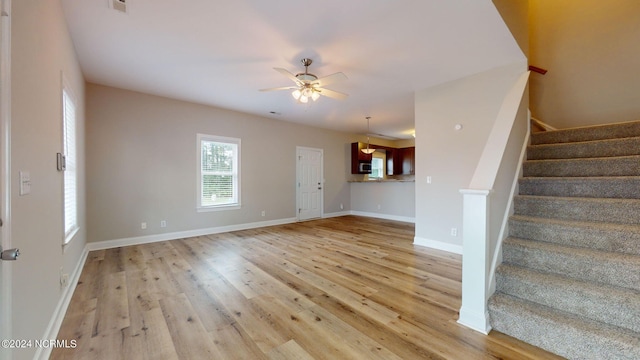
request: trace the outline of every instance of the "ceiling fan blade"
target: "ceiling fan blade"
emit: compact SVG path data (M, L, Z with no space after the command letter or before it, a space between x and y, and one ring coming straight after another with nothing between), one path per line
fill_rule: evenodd
M318 84L319 88L336 82L341 81L347 80L347 76L343 73L342 72L338 72L318 79L315 81L313 81L314 84Z
M316 89L319 91L320 95L326 96L332 98L340 100L345 100L348 96L349 95L343 93L327 89L320 88Z
M297 79L292 73L285 69L281 68L275 68L273 69L284 75L288 78L295 82L296 84L300 85L300 80Z
M296 86L287 86L285 87L279 87L262 89L258 90L261 91L265 92L268 91L285 90L292 90L300 88Z

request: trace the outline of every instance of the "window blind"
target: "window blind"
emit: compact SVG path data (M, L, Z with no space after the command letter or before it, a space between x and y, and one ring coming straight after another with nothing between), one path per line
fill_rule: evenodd
M210 136L206 137L202 136L200 140L200 182L199 207L217 207L235 205L239 205L239 170L238 166L239 158L239 139L223 138Z
M76 106L71 95L63 88L63 150L66 168L63 173L64 191L64 242L66 243L70 241L73 235L78 230L77 197L77 164L76 141Z

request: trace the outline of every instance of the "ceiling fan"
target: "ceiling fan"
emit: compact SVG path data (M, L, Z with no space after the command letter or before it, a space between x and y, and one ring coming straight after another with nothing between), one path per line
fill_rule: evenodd
M282 68L273 68L277 71L293 81L296 85L295 86L281 87L262 89L259 91L289 90L293 90L292 95L295 99L302 103L307 103L310 97L315 102L321 95L340 100L344 99L349 95L324 88L325 86L338 81L346 80L348 78L341 72L336 73L320 78L315 75L308 72L308 67L312 64L312 60L308 58L300 60L305 68L304 73L293 74L287 70Z

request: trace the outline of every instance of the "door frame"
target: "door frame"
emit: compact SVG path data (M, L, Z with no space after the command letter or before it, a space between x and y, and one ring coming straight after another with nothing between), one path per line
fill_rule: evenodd
M320 176L322 185L319 208L320 206L320 218L324 217L324 189L325 185L324 180L324 150L320 148L315 148L300 146L296 146L296 177L295 181L296 189L296 205L295 209L296 217L297 221L301 221L300 217L301 199L301 191L300 182L301 184L300 163L301 157L300 152L303 150L307 150L316 151L320 153L321 162L320 163Z
M3 249L11 249L11 180L11 148L10 144L11 124L11 6L11 0L1 0L0 7L0 126L0 218L2 222L0 229L0 243ZM0 325L0 339L11 339L13 319L12 312L12 266L11 261L0 261L0 318L4 320ZM0 349L0 357L11 358L11 349Z

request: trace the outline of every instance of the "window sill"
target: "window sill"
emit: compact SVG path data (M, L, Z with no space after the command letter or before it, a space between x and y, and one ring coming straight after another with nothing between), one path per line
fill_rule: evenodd
M63 251L63 252L66 251L67 246L70 245L79 231L81 229L77 228L76 228L65 238L63 244L62 243Z
M204 207L197 207L197 209L196 209L198 213L203 212L211 212L229 210L237 210L241 208L241 204L231 204L229 205L210 206Z

